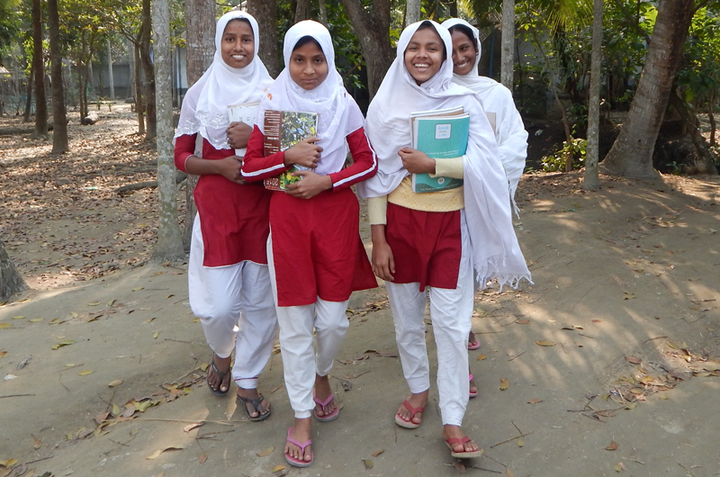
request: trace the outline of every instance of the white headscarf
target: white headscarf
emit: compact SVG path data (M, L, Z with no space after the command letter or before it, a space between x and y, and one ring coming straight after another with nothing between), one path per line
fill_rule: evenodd
M429 20L445 44L446 58L440 69L430 80L418 85L405 67L404 54L410 41L423 21L408 26L402 33L397 46L397 55L368 109L366 124L366 132L378 157L379 167L377 175L357 185L362 197L379 197L391 193L408 174L398 154L399 149L410 145L410 112L442 109L461 105L470 116L470 130L467 150L464 159L464 195L465 211L471 240L473 264L477 280L483 287L490 279L497 279L501 287L506 283L516 287L521 278L532 280L518 243L511 219L510 200L505 173L498 157L497 146L492 129L479 101L471 90L453 83L452 44L451 36L447 29Z
M226 130L230 123L227 106L232 104L259 101L273 80L258 55L260 38L257 21L248 13L240 11L230 11L222 16L217 23L215 35L215 50L213 62L200 79L188 90L184 99L175 136L190 135L198 133L217 149L229 149ZM254 58L245 68L232 68L222 59L221 44L225 29L228 23L236 19L245 19L250 23L254 36Z
M334 50L330 33L322 24L311 20L306 20L295 24L286 33L284 38L283 55L286 66L268 90L261 103L257 118L257 126L264 132L263 118L266 110L317 112L319 121L317 137L321 140L316 144L324 149L315 172L322 175L338 172L344 165L348 150L346 136L363 126L363 117L353 98L345 90L341 76L336 70ZM326 59L329 73L322 83L312 90L305 90L293 81L288 70L293 50L300 39L309 36L318 42Z

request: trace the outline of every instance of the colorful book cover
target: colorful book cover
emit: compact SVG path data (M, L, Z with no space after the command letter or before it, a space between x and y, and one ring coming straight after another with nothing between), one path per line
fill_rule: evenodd
M449 110L433 111L412 113L411 120L413 147L425 153L431 158L438 160L460 157L466 153L469 130L469 115L463 113L462 107ZM412 174L412 183L413 191L417 193L433 192L457 188L464 184L462 179L439 176L433 177L429 174Z
M264 148L264 155L267 156L276 152L284 151L306 138L317 135L318 114L307 112L266 110L264 118L264 133L265 137ZM264 184L267 189L285 191L288 185L301 180L302 176L293 176L292 173L299 170L312 170L295 164L293 167L285 171L278 176L264 180Z

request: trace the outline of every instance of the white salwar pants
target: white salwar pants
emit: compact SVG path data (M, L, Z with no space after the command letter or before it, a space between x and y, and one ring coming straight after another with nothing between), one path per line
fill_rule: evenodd
M235 359L232 371L232 377L239 387L246 389L256 389L258 380L271 355L277 326L277 322L271 288L268 266L246 261L233 265L218 267L203 267L204 245L198 213L194 221L188 269L189 299L192 312L200 319L206 339L213 352L221 358L228 358L235 349Z
M271 235L268 240L267 253L273 294L280 331L279 336L284 373L284 379L288 397L296 419L303 419L311 417L314 408L313 391L316 375L325 376L329 374L335 357L345 337L349 324L346 313L349 300L341 302L326 301L318 297L314 304L299 306L278 306ZM317 340L317 353L314 352L313 327Z
M438 361L437 380L440 407L443 425L461 425L469 398L468 361L467 346L474 300L474 282L469 239L464 213L461 222L462 238L462 254L456 290L429 287L429 292L419 292L419 283L397 284L385 282L395 323L396 338L404 376L412 393L422 393L430 388L429 367L426 345L424 320L427 294L430 299L430 315L436 344Z

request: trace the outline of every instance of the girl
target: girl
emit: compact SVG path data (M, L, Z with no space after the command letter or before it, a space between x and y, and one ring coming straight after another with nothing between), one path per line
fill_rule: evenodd
M510 90L491 78L479 75L478 66L481 56L481 46L478 29L462 19L452 18L441 24L450 31L453 43L453 51L452 55L454 76L453 81L474 91L480 99L494 129L498 147L499 156L506 173L511 199L514 205L514 196L526 163L528 133L525 128L521 117L515 106ZM474 333L469 331L468 349L472 350L480 348L480 344ZM470 397L477 396L477 390L471 378L470 383Z
M473 266L480 284L494 278L502 285L530 277L512 226L509 194L491 127L480 104L470 90L452 84L452 44L449 32L435 22L423 21L408 26L400 36L396 57L369 108L366 124L368 135L378 154L379 168L377 175L360 186L361 195L370 198L368 202L373 244L372 261L375 274L385 280L395 323L396 337L404 373L412 395L396 411L395 422L401 427L416 428L420 425L429 390L429 368L424 334L425 288L429 285L430 309L438 356L437 380L444 438L454 458L477 457L482 451L461 429L469 394L467 341L474 298ZM461 158L436 161L419 151L411 148L410 113L448 108L462 105L470 117L467 152ZM456 189L419 194L412 192L410 173L427 173L464 179L463 186Z
M363 117L356 103L346 91L335 67L332 40L327 29L315 21L301 21L286 32L283 51L285 67L262 100L256 125L250 138L241 174L249 182L275 176L296 164L313 170L296 172L303 179L290 185L287 192L274 192L270 206L270 237L268 241L268 257L277 307L286 388L295 416L294 426L289 429L284 457L292 466L307 467L313 462L310 435L312 413L320 422L336 419L339 413L328 379L333 361L349 326L345 313L351 291L378 286L359 236L359 204L349 186L373 176L377 169L377 162L363 130ZM316 112L319 118L318 133L281 152L263 157L264 115L266 110ZM343 169L349 146L354 163ZM317 357L313 351L313 326L317 336Z
M213 62L207 71L188 91L184 100L175 137L175 163L177 168L187 173L200 175L194 194L198 212L194 221L188 270L190 308L200 319L207 341L214 353L207 377L209 390L218 395L226 395L230 386L230 359L234 347L236 356L231 376L237 385L237 397L243 401L245 412L251 420L261 420L270 416L270 404L257 392L257 381L271 354L277 323L272 298L265 246L269 230L268 215L270 196L265 189L256 185L245 185L240 174L242 158L237 156L228 144L226 130L229 124L227 105L234 103L258 101L272 80L257 54L259 43L258 27L255 19L247 13L233 10L218 19L215 37L216 49ZM194 155L197 134L202 137L202 158ZM236 129L245 129L245 143L250 131L250 126L236 125Z

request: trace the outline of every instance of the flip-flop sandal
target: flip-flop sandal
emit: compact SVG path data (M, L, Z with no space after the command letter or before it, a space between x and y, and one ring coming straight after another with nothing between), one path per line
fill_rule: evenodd
M312 456L310 461L300 460L302 459L297 459L285 452L285 458L288 463L292 466L303 468L308 467L313 463L314 457L314 453ZM305 455L305 450L312 442L310 438L305 443L301 443L293 438L291 436L294 427L292 427L288 430L287 441L297 446L301 449L303 456Z
M481 345L480 344L480 343L476 336L475 339L474 343L468 341L468 350L474 350L479 349Z
M210 381L210 373L208 369L207 376L207 384L210 391L214 394L218 396L222 396L226 395L230 387L230 383L228 379L227 390L222 391L218 388L214 388ZM218 377L221 384L225 382L225 377L230 373L230 369L224 372L220 372L217 368L214 362L214 355L211 363L211 367L216 376Z
M403 406L411 413L410 420L406 420L402 418L399 414L395 413L395 423L399 426L408 429L415 429L419 427L421 423L416 423L412 421L416 414L424 412L424 407L420 407L414 408L406 399L403 403Z
M453 438L445 439L445 443L451 451L451 456L455 458L472 458L479 457L483 455L483 449L479 449L475 451L467 451L457 452L453 451L453 445L458 444L462 445L464 450L465 443L473 441L469 437L465 436L461 438Z
M243 402L243 407L247 416L251 421L255 422L264 420L268 418L272 412L269 408L265 414L261 414L259 407L264 399L261 393L258 398L252 399L237 395L237 398ZM256 412L258 413L258 416L252 417L246 405L247 403L251 404Z
M477 397L478 394L477 389L475 392L471 391L469 393L469 398L472 398L470 399ZM472 382L473 380L473 374L469 374L469 381Z
M325 408L333 401L334 397L334 392L324 401L322 401L315 396L315 392L313 389L313 398L314 402L321 406L323 412L323 416L318 415L316 409L313 410L313 413L316 419L321 422L329 422L334 420L338 418L340 409L337 405L334 410L330 414L326 413Z

